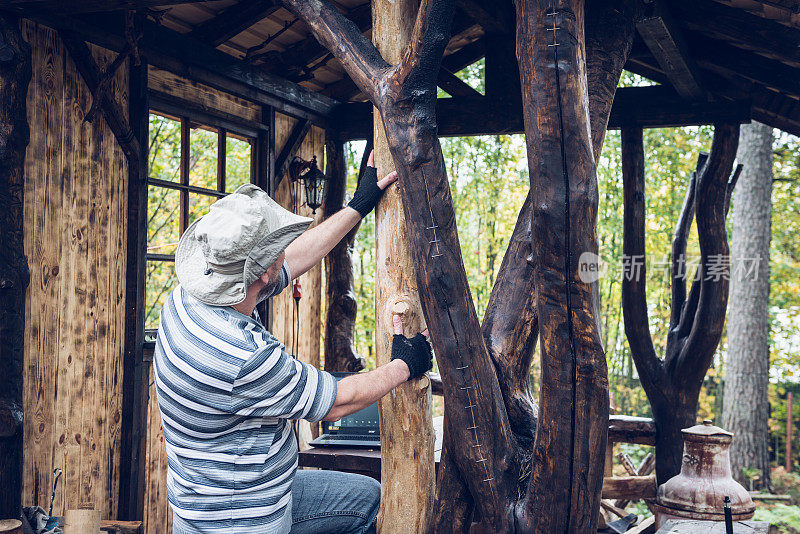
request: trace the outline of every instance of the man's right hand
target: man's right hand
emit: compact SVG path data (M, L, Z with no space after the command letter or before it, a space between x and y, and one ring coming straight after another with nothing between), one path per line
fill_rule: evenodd
M403 333L403 327L402 322L399 316L393 315L393 321L395 333L392 343L392 361L399 359L406 363L410 373L409 380L420 377L426 372L432 369L432 360L433 356L431 347L424 333L420 333L412 338L407 338Z

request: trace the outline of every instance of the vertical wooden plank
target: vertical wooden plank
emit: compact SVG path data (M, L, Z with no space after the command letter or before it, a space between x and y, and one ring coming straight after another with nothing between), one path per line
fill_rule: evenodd
M52 471L55 466L65 470L53 508L56 515L83 502L91 502L108 517L116 516L119 455L119 384L121 308L120 257L124 258L124 221L120 221L120 174L125 168L124 156L102 118L90 125L82 120L91 103L90 95L54 31L28 23L24 29L34 52L34 79L29 91L31 133L36 149L26 158L26 190L32 192L24 207L32 228L25 236L32 264L38 265L27 304L32 319L26 331L26 374L25 379L26 433L24 501L47 506L52 485ZM121 103L127 100L124 71L118 74L111 89ZM114 54L95 48L95 53L106 65Z
M144 534L159 534L172 531L172 513L167 500L166 489L167 464L161 420L156 398L156 391L152 373L150 369L149 376L149 403L147 411L147 447L145 459L145 470L143 474L146 486L143 519Z
M58 377L59 323L63 310L59 309L60 283L64 276L60 269L61 240L51 238L61 227L61 155L61 125L63 120L62 79L62 50L55 32L34 25L29 27L32 48L33 76L29 91L31 99L29 122L31 126L31 147L26 158L26 183L32 183L36 194L25 199L26 206L34 205L34 248L28 253L30 264L38 267L32 269L28 298L32 310L29 334L26 340L26 391L24 397L26 418L25 425L24 477L24 501L45 502L49 490L54 460L54 443L59 439L58 429L54 427L52 385Z
M24 194L25 202L23 210L24 223L24 245L30 268L30 278L25 311L25 359L23 367L25 378L23 382L23 400L26 421L36 421L37 380L31 378L36 376L34 353L31 348L32 340L37 339L40 320L38 307L30 296L40 292L41 269L38 268L41 248L37 238L41 239L37 224L37 209L40 205L41 188L36 186L44 175L41 138L41 132L31 128L24 173ZM38 33L35 25L29 21L22 21L21 27L23 38L32 48L32 76L27 95L27 113L29 125L41 123L41 70L37 68L41 63L41 54L44 49L38 42ZM35 497L34 483L35 477L29 455L23 451L23 485L22 498L23 502L32 502ZM26 448L36 446L35 436L38 425L24 424L23 429L23 442Z

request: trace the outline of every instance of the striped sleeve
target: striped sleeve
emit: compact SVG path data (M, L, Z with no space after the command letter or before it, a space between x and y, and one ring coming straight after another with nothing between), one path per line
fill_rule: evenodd
M262 417L272 417L290 419L304 419L314 422L321 421L328 413L336 400L337 386L335 378L330 374L293 358L285 352L279 344L274 344L258 351L243 365L233 385L231 408L232 413L243 416Z

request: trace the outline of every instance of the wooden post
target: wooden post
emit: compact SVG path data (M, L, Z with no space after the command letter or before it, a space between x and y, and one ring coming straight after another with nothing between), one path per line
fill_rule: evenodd
M324 347L325 371L354 372L361 371L365 366L365 360L359 357L354 346L355 325L357 309L353 284L353 275L352 252L355 238L360 226L359 222L325 257L326 303ZM323 217L326 219L343 208L347 183L346 161L344 142L334 137L333 132L326 132L326 174L329 180L327 192L323 208ZM372 148L371 138L367 144L362 160L359 177L363 172L369 152Z
M596 169L591 132L585 56L584 1L517 0L517 54L522 84L523 112L534 209L532 221L532 250L535 273L542 370L537 437L533 452L531 479L518 523L523 531L546 532L594 532L597 528L603 479L609 407L605 356L599 333L599 290L596 277L587 276L583 268L597 261L596 215L598 203ZM543 489L556 480L558 489Z
M120 498L118 515L120 519L141 520L144 513L144 494L147 417L149 398L150 361L145 361L143 352L145 313L145 302L146 238L147 230L149 106L148 93L148 66L143 58L139 65L129 64L129 95L128 116L132 134L139 147L136 157L128 160L127 234L125 316L122 413L126 415L122 421L121 432L120 479L119 492Z
M0 234L0 489L0 519L17 519L21 512L23 446L23 421L22 398L24 350L25 297L29 279L28 263L24 251L23 207L24 203L24 161L29 138L26 103L28 86L31 76L31 49L21 36L18 17L0 14L0 226L3 230Z
M728 276L703 276L713 261L729 257L725 221L731 193L738 173L731 174L738 144L738 124L717 124L710 154L700 154L696 172L692 175L676 227L672 247L672 311L664 359L659 358L649 331L645 280L645 184L642 128L628 127L622 130L622 168L624 191L624 211L623 252L627 259L622 282L622 302L626 334L642 386L652 407L656 428L656 473L660 484L680 473L683 451L682 429L695 424L699 393L703 379L711 363L723 330L728 293ZM697 276L686 272L685 254L687 237L693 220L697 221L701 258ZM696 278L687 296L687 278Z
M433 505L435 490L432 413L432 397L429 379L423 378L402 385L383 398L379 404L382 448L381 509L378 520L379 531L397 533L425 533ZM390 362L393 330L392 314L401 314L406 335L411 337L425 328L400 192L397 185L391 185L376 209L376 364L381 365ZM418 0L375 0L373 4L373 41L386 62L399 63L402 53L411 36L418 7ZM378 175L383 176L395 169L380 114L377 110L373 113L375 158Z
M792 460L792 450L793 428L793 393L789 392L787 396L787 427L786 450L786 465L785 467L787 472L791 472L793 463Z

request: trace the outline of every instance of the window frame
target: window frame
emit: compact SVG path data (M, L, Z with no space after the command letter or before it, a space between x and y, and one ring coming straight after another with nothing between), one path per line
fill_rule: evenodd
M148 119L153 114L181 123L180 145L179 181L170 181L152 177L148 166L146 180L146 187L153 186L178 191L180 196L179 209L179 238L189 226L189 197L190 193L221 199L231 193L226 192L227 170L227 138L231 137L247 141L250 146L250 183L258 183L257 168L258 162L264 160L264 156L257 153L262 145L258 140L270 130L266 124L253 122L226 114L205 109L199 109L189 103L159 94L151 94L148 109ZM216 189L212 189L191 185L189 180L190 169L191 129L204 127L217 132L217 178ZM148 251L149 244L145 238L145 274L149 262L175 262L175 255L158 253ZM147 305L141 312L147 314ZM147 214L148 218L150 214L149 208Z

